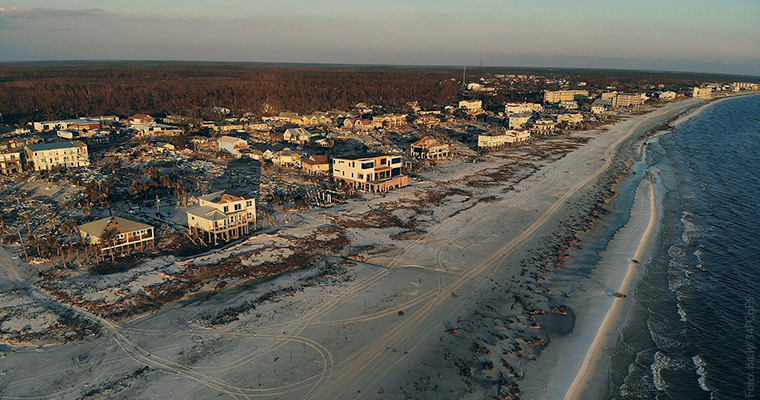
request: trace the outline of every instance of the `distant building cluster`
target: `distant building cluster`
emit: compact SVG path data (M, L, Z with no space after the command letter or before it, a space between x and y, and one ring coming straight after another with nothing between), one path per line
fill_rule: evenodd
M177 214L189 241L210 245L236 240L257 230L258 212L265 212L274 203L296 198L318 204L321 199L333 199L335 194L384 193L410 185L410 176L432 166L519 146L527 146L544 136L597 126L611 116L642 109L644 105L675 100L685 97L706 98L731 92L760 90L760 85L750 82L706 83L696 86L611 83L603 87L584 81L573 81L569 77L520 74L498 74L460 85L459 97L446 104L430 105L421 100L386 106L361 102L347 110L316 111L305 114L266 107L266 112L244 112L219 105L204 110L207 120L190 116L136 113L130 116L101 116L33 122L30 126L34 132L21 127L10 137L0 140L0 174L15 175L28 171L40 171L40 176L51 177L58 173L76 175L77 182L94 182L97 188L118 176L111 168L122 163L131 167L131 188L120 188L124 192L154 185L155 174L163 174L162 196L172 192L183 205ZM78 229L80 238L106 255L155 247L157 227L168 222L160 212L161 201L156 194L153 215L142 214L143 223L115 215L82 224ZM236 190L244 187L242 181L232 179L222 191L218 186L210 193L210 182L231 165L244 166L251 162L250 175L267 175L266 183L257 182L251 193ZM165 180L170 165L190 172L194 180ZM80 206L94 205L101 193L94 193L95 198ZM145 173L146 165L156 169ZM512 85L519 89L502 91Z

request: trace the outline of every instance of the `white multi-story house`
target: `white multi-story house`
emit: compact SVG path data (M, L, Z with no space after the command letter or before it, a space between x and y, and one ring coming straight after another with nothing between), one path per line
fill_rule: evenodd
M240 151L249 147L247 141L242 139L230 136L222 136L218 139L219 151L220 151L229 153L239 158L241 155Z
M25 150L27 161L32 163L35 171L45 170L49 170L56 166L69 167L86 167L90 165L87 147L83 142L76 141L70 142L57 142L40 144L26 145Z
M469 113L478 113L482 111L482 100L463 100L458 102L459 107Z
M543 111L543 106L539 104L533 103L507 103L505 106L505 113L509 115L509 114L530 113L537 113Z
M598 115L602 114L606 112L606 108L604 105L596 103L593 103L591 107L591 112L594 114Z
M370 192L384 192L390 189L403 187L408 185L408 176L402 173L402 157L398 155L388 155L380 153L369 153L333 158L333 177L338 185L344 185L359 190Z
M414 158L435 159L444 159L449 157L451 153L451 144L442 142L442 141L436 138L428 137L424 137L419 140L411 144L410 153Z
M84 240L93 245L102 243L101 251L105 252L109 250L127 250L145 246L149 244L153 247L154 241L154 228L149 225L119 217L108 217L85 224L79 226L79 234ZM108 230L114 230L116 234L107 242L103 241L104 236Z
M530 131L526 130L506 130L503 134L495 135L478 135L478 147L491 149L517 145L527 142L530 138Z
M2 174L9 175L15 173L21 172L22 170L21 152L17 150L0 150L0 173Z
M254 198L228 193L224 190L199 197L199 205L187 211L187 226L192 230L196 229L204 233L209 242L216 244L219 240L228 241L250 233L250 225L256 223L256 207Z
M515 114L509 115L508 125L510 129L515 129L526 128L532 116L531 114L523 113Z
M625 108L636 107L642 105L646 100L641 93L618 93L613 102L613 107L618 108Z
M557 123L549 119L541 119L536 121L531 125L530 129L532 134L545 135L551 134L555 131Z
M563 90L559 91L546 91L544 94L544 101L548 103L558 103L562 101L569 100L574 100L576 96L583 96L588 97L588 91L584 90Z
M706 87L702 88L698 87L694 87L693 90L692 96L696 98L703 98L712 97L713 92L713 88L711 87Z
M308 143L313 135L304 129L302 128L290 128L285 131L283 135L283 139L288 142L295 144L303 144Z
M579 107L578 103L574 100L564 100L559 103L560 107L565 109L572 110L578 109Z

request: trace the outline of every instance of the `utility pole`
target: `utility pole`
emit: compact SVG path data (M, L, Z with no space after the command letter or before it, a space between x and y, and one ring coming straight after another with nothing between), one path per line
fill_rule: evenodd
M462 86L465 87L466 87L466 67L463 67L463 75Z

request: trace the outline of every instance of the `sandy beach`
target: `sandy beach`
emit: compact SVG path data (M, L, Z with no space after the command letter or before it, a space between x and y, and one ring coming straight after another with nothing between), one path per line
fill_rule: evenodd
M525 390L526 398L565 399L596 398L600 395L596 389L604 389L604 376L595 376L595 372L604 375L604 368L610 366L606 359L610 356L604 351L616 345L616 330L625 314L626 303L632 301L636 279L641 271L641 264L648 261L648 247L659 230L657 201L652 181L644 180L639 185L629 221L622 229L618 230L601 257L597 272L592 279L597 281L585 288L588 292L589 286L599 286L597 294L578 301L576 308L581 309L572 333L553 342L535 364L529 366L526 386L536 385ZM610 295L611 291L625 294L627 298L618 298ZM566 392L562 393L562 388L567 388Z
M598 377L593 372L604 368L604 348L614 341L615 328L624 317L626 300L611 296L609 290L632 294L640 265L631 261L632 257L646 262L647 243L657 234L657 202L650 181L641 181L629 222L614 237L591 276L585 280L562 269L572 248L580 245L578 232L591 230L611 195L613 186L642 137L657 126L704 101L691 99L668 104L645 114L630 116L604 130L576 134L589 140L558 159L536 160L538 167L510 181L475 185L471 177L492 176L506 166L522 172L508 156L495 155L479 163L443 165L408 187L382 196L369 196L330 210L309 210L294 216L288 238L314 238L312 232L322 232L322 241L337 233L318 229L326 224L338 224L351 243L347 252L328 259L316 268L298 271L260 283L190 297L129 321L114 323L87 314L104 327L104 333L71 343L33 348L3 346L3 374L0 378L3 398L209 398L219 396L245 400L256 397L329 399L346 398L585 398ZM259 237L204 259L223 259L271 238ZM317 273L331 278L324 284L305 284ZM183 263L166 260L156 270L167 271ZM521 149L523 159L532 157L528 149ZM270 302L268 293L280 293Z

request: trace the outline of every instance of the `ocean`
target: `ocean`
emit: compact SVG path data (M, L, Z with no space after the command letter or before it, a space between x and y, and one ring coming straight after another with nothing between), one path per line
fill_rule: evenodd
M622 329L617 351L612 357L608 394L609 399L731 399L760 398L760 389L754 381L760 370L754 361L760 340L760 318L754 314L760 300L760 161L760 96L745 96L714 103L671 131L647 140L642 160L633 167L654 178L661 203L662 232L638 285L631 310Z

